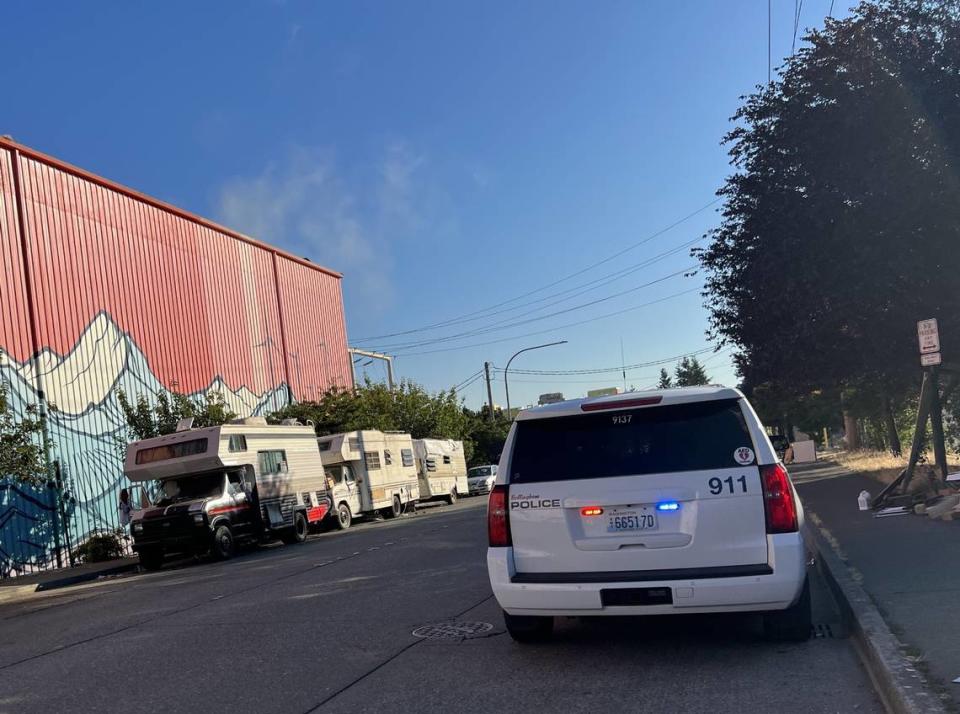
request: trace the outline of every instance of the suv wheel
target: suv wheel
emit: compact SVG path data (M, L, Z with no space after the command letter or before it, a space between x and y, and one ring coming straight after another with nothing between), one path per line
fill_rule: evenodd
M514 616L504 611L503 614L506 628L513 640L519 643L531 643L544 642L550 639L553 632L554 618L549 616Z
M798 642L806 641L811 635L812 626L811 603L809 581L805 581L800 597L796 603L782 611L768 612L763 615L764 636L770 640Z

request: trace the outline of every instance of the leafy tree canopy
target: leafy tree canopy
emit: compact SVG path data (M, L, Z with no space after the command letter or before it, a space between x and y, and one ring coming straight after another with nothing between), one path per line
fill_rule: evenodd
M47 477L46 463L43 445L43 424L36 405L27 406L23 415L16 415L9 400L6 388L0 385L0 479L8 478L21 483L36 485L43 483Z
M710 384L710 380L704 368L696 357L684 357L676 366L674 373L676 381L676 386L683 387L705 385ZM666 374L664 370L661 370L661 383Z
M956 289L960 266L960 63L960 4L956 1L881 0L861 3L846 20L828 20L784 66L781 79L745 98L726 141L735 170L719 193L724 199L721 224L712 234L712 243L698 255L708 274L705 291L714 338L739 347L738 367L747 384L780 383L799 395L871 381L871 388L907 394L918 372L915 324L918 319L938 317L947 355L960 355L960 292Z

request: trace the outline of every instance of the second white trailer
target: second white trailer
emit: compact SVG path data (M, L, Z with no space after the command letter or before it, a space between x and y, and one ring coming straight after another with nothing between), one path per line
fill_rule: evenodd
M413 444L417 459L417 467L421 500L445 500L452 505L460 496L466 496L469 492L466 463L462 441L431 439L416 439Z

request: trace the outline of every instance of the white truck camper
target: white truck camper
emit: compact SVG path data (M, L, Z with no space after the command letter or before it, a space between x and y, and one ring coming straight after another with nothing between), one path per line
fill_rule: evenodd
M463 445L462 441L430 439L416 439L413 443L416 456L421 500L445 500L452 505L459 497L469 495L469 489Z
M420 496L411 435L403 433L362 430L321 437L317 439L320 454L325 467L332 501L332 515L339 529L348 529L354 517L379 513L388 518L395 518L408 509L413 509Z
M175 433L128 444L123 472L132 483L153 484L156 494L150 503L141 500L141 508L134 512L130 525L136 551L146 569L158 569L167 553L210 553L217 558L230 558L238 542L256 542L277 537L290 544L305 541L310 524L319 524L331 508L322 461L313 428L292 421L269 426L263 418L253 417L218 426L193 429L187 424Z

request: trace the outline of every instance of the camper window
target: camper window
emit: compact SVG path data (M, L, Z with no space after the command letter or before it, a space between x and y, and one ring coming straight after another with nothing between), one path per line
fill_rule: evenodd
M435 459L431 458L427 458L425 461L427 472L435 472L437 468Z
M236 434L229 437L228 452L243 452L247 451L247 445L245 435Z
M319 451L324 452L330 451L332 443L331 441L320 441L319 444Z
M364 452L365 462L367 470L379 470L381 467L380 456L378 451L372 451L368 452Z
M208 442L207 438L201 438L141 449L137 451L135 461L137 465L147 464L177 458L190 456L204 453L207 449Z
M402 465L405 467L412 467L414 464L414 458L412 450L408 449L402 449L401 451Z
M282 468L286 461L285 451L281 450L273 450L269 451L258 451L258 458L261 475L282 473Z
M451 464L451 457L447 455L443 455L443 462L446 466L447 465Z
M349 437L348 440L348 444L349 450L354 451L360 451L360 441L358 437Z
M388 466L393 464L392 463L392 455L390 451L388 450L384 450L384 464Z

